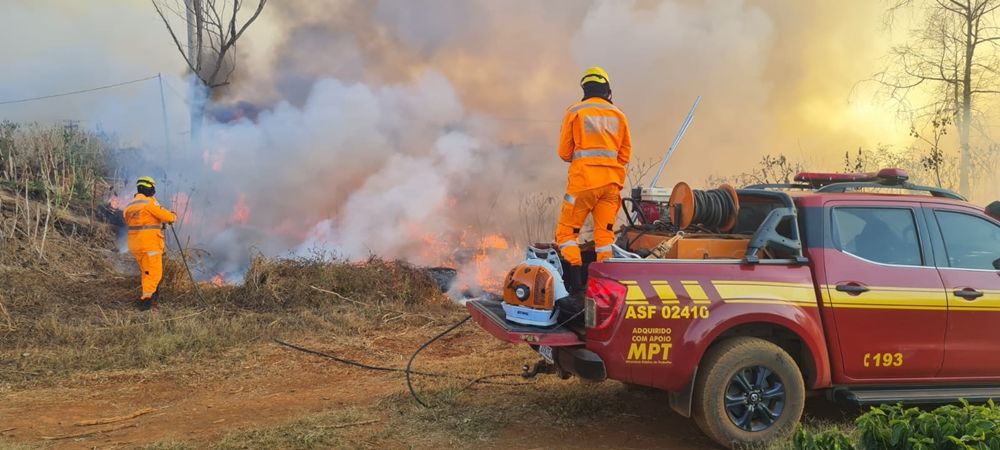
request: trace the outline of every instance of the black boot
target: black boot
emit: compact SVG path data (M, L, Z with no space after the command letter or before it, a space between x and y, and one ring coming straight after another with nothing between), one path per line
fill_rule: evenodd
M582 283L582 266L569 266L564 274L564 283L569 295L556 301L560 311L560 322L570 321L582 323L583 319L584 297L584 291Z
M152 306L152 299L141 299L137 301L136 305L138 310L143 311L148 311Z

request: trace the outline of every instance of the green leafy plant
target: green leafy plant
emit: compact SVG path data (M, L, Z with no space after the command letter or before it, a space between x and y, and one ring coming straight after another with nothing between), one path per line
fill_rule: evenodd
M802 428L798 429L793 437L792 448L795 450L855 450L856 446L852 442L850 437L844 432L835 427L834 428L815 433Z
M901 405L882 405L856 419L862 448L869 449L932 450L985 450L1000 449L1000 408L991 401L984 405L971 405L963 400L961 405L942 406L930 412L924 411L918 408L905 408Z

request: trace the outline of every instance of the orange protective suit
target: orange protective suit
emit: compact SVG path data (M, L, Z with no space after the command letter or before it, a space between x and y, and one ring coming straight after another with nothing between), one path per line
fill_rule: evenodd
M614 240L613 228L620 203L620 191L624 186L626 172L625 167L631 158L631 140L628 122L624 113L608 101L601 98L593 97L577 103L568 108L563 122L558 152L561 159L570 163L566 193L556 231L556 240L563 256L571 265L582 266L582 259L577 241L580 230L588 215L592 215L594 222L594 236L598 262L611 257L611 246Z
M160 206L154 197L148 197L142 194L136 194L124 211L124 217L128 230L128 246L130 251L135 257L140 269L142 289L141 301L151 299L156 292L162 277L162 258L165 247L163 228L163 223L173 223L176 219L176 214Z

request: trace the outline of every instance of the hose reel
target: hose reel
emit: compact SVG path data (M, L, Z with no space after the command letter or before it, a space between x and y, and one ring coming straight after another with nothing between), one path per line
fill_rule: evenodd
M693 190L686 182L680 182L672 189L668 207L671 222L680 229L686 229L693 225L699 225L706 228L723 232L729 232L735 227L739 210L739 201L735 189L727 184L721 185L718 189L706 190Z

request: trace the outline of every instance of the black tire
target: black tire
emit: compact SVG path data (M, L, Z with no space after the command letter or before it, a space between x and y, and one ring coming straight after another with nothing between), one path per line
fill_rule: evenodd
M728 448L755 447L790 435L801 418L805 400L804 384L800 370L789 354L775 344L762 339L750 337L736 337L718 343L707 352L700 366L695 385L692 415L701 430L712 439Z

